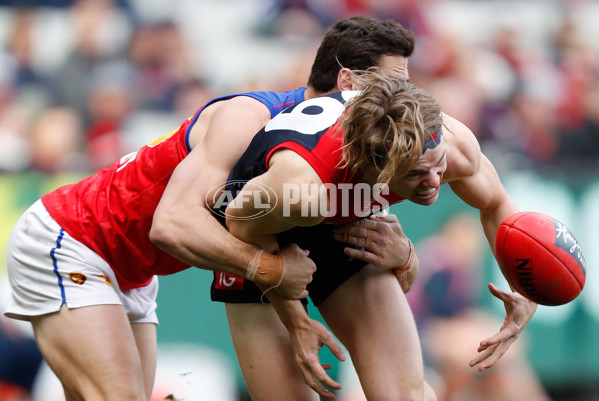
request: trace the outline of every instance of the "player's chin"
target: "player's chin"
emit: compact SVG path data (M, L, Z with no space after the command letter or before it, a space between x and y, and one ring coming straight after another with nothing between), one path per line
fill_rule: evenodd
M438 198L439 194L439 187L435 187L437 188L427 190L419 191L415 191L412 196L411 201L418 204L426 206L434 204Z

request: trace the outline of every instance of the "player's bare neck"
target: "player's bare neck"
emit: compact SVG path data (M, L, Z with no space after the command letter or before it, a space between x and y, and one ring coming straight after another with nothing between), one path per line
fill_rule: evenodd
M307 88L304 94L304 99L310 99L324 95L326 93L319 92L315 90L312 86L307 86Z

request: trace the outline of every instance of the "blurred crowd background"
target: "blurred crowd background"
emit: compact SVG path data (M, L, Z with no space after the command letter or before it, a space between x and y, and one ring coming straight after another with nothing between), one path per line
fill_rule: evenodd
M159 124L169 128L194 112L206 100L214 96L251 89L286 89L304 85L316 48L326 27L336 20L361 13L396 20L415 31L418 45L409 67L414 82L436 93L446 111L468 125L476 133L483 146L508 156L510 168L540 168L579 173L595 166L599 147L599 58L597 45L599 8L596 1L562 1L322 0L180 0L175 2L162 0L3 0L0 10L0 42L4 45L0 54L0 140L0 171L13 172L32 170L54 172L71 169L93 170L103 167L156 133Z
M0 204L5 207L1 248L16 217L36 197L19 189L36 177L34 187L52 189L58 176L65 182L107 166L127 153L175 128L205 102L216 96L251 90L286 90L305 85L316 49L326 28L338 19L364 14L397 20L417 34L416 51L408 63L412 82L435 93L445 112L467 124L477 136L484 151L503 176L514 177L514 189L537 190L537 198L517 198L537 211L548 203L567 200L568 210L556 209L572 226L598 215L579 217L579 204L590 206L578 199L589 192L599 196L595 187L599 174L599 2L591 0L461 0L0 0L0 184L7 182ZM525 339L499 373L475 376L464 371L477 342L498 330L497 313L486 312L480 304L486 278L476 274L489 252L480 231L471 236L472 215L457 215L458 223L439 224L420 230L422 255L432 255L431 249L446 249L448 254L423 259L423 274L411 298L422 333L430 377L441 395L440 401L598 400L599 364L584 365L586 376L580 380L552 381L562 373L542 374L542 363L528 360ZM234 360L220 359L212 350L197 351L215 363L206 372L226 372L210 383L196 386L231 387L231 400L246 397ZM168 307L169 298L159 299L159 318L184 332L194 316ZM556 181L569 194L564 197L535 186L536 182ZM16 400L17 389L0 386L0 400ZM180 374L187 352L168 351L165 358L180 355L180 361L171 363ZM455 242L447 247L425 245L441 237ZM592 247L593 230L585 228L583 246ZM571 354L567 348L545 349L547 353ZM466 352L459 353L459 342L469 341ZM348 391L344 401L361 399ZM568 312L570 316L583 313L575 306ZM193 332L182 338L194 344ZM226 398L195 398L189 394L184 400ZM39 401L52 401L47 392ZM226 325L217 336L227 336ZM187 383L192 379L174 375ZM593 319L593 333L599 331Z

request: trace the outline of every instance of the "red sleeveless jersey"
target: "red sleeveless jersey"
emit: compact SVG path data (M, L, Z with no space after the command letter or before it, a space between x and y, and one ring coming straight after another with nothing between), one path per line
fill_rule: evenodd
M113 165L94 174L77 183L64 186L42 196L41 200L48 211L61 227L73 237L100 255L112 268L122 291L147 285L154 275L168 275L191 267L153 245L149 238L149 234L154 213L174 169L190 152L188 141L189 132L205 106L178 128L133 153L126 155ZM303 100L305 87L282 93L266 92L250 92L239 95L252 97L264 103L274 116L287 106ZM216 98L208 104L231 97Z
M193 120L189 119L177 129L161 138L124 157L114 164L77 183L61 187L54 191L42 196L42 202L50 214L65 231L103 257L113 269L122 291L145 285L149 282L154 274L168 274L185 269L189 266L153 245L149 239L152 217L174 169L189 153L186 143L186 133Z

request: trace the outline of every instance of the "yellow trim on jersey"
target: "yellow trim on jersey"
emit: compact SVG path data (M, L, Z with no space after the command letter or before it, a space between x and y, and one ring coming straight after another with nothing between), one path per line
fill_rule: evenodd
M153 147L166 140L172 136L178 131L180 127L179 127L177 128L176 128L170 132L166 134L165 134L149 143L147 146L149 147Z

